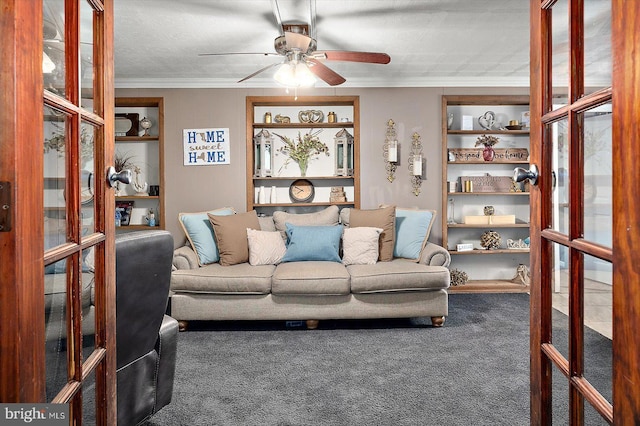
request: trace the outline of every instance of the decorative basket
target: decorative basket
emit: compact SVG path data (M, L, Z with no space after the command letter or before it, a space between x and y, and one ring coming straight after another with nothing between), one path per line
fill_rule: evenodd
M483 248L489 250L499 249L501 242L501 238L499 234L495 231L487 231L481 235L480 244Z

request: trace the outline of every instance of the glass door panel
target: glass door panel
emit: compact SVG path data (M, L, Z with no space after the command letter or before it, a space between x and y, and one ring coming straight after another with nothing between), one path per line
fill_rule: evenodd
M611 37L612 37L611 28L611 0L591 0L585 9L584 24L584 54L585 68L584 72L585 84L585 95L604 88L610 87L612 82Z
M94 189L95 177L94 168L95 148L96 128L92 125L84 121L81 123L80 152L81 165L80 178L81 204L81 213L82 237L95 233L94 210Z
M607 247L612 247L612 125L611 102L602 106L592 109L584 113L584 148L583 152L584 170L584 190L583 194L584 206L584 238Z
M68 381L67 354L67 330L66 313L67 289L66 258L45 267L44 283L45 287L45 335L46 401L50 403Z
M66 94L66 62L65 58L66 54L65 37L65 0L43 0L43 69L44 89L64 98Z
M612 401L612 377L613 373L612 360L612 330L613 316L612 287L613 279L612 264L608 262L589 255L584 255L584 377L593 384L607 401Z
M568 350L569 323L568 322L570 293L569 292L569 271L568 248L559 244L553 243L552 248L554 254L553 260L551 286L552 308L551 314L552 328L552 337L551 342L554 346L567 361L569 357Z
M552 229L567 235L569 234L569 181L570 177L569 162L569 144L568 123L567 119L564 119L550 125L551 129L552 157L552 169L550 179L553 184L552 201Z
M94 96L93 92L94 88L94 31L93 27L94 9L86 0L80 1L80 91L81 107L89 111L96 112L94 109Z
M567 104L567 97L569 86L569 36L570 32L569 25L569 17L568 0L558 0L552 9L551 28L552 35L551 60L552 73L551 78L551 83L553 87L554 109L561 107Z

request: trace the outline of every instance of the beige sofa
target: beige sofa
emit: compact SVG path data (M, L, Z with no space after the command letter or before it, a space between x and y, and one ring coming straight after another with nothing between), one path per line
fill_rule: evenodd
M430 317L434 326L442 326L448 313L448 297L450 256L448 251L425 239L417 260L398 258L373 264L345 264L333 261L297 261L268 265L252 265L247 262L226 266L216 263L200 266L196 252L189 244L175 250L171 283L171 315L179 321L182 329L186 328L188 321L201 320L306 320L308 328L315 328L318 320L341 319ZM313 223L319 217L317 213L297 215L275 212L273 217L259 217L259 228L265 231L281 231L284 222ZM338 223L338 210L330 207L323 214L322 224ZM348 228L350 209L343 209L340 215L342 225Z

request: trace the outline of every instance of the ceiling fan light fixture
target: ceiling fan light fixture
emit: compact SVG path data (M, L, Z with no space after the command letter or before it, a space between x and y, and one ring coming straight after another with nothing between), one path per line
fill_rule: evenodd
M286 62L280 66L274 75L274 79L279 83L287 88L308 87L313 86L316 81L315 75L310 70L307 64L303 62Z

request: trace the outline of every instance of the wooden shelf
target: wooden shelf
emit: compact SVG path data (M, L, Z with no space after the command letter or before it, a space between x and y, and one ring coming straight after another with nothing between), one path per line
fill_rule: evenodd
M159 136L155 135L151 135L149 136L116 136L115 139L116 142L144 142L157 141L159 140Z
M510 224L447 224L446 226L449 228L529 228L531 224L527 223L521 222L520 223Z
M516 135L523 135L528 136L531 132L528 130L469 130L448 130L446 134L469 135L503 135L507 134Z
M165 229L165 217L164 198L165 194L164 177L164 99L160 97L115 97L115 103L116 113L139 113L140 120L144 116L150 117L153 121L152 134L146 136L142 135L130 136L115 136L116 151L123 154L131 150L134 156L143 155L143 157L137 157L134 162L143 161L149 169L157 170L157 177L151 177L154 186L159 186L159 195L121 195L115 197L116 202L129 201L136 201L132 210L143 209L153 209L156 215L157 226L150 227L145 223L116 227L117 232L124 232L134 230L142 230ZM136 216L135 221L142 220Z
M116 196L115 199L118 200L151 200L156 199L156 200L160 198L159 196L145 196L129 195L131 196L125 195L127 196Z
M259 213L268 213L277 208L307 207L310 212L334 205L341 207L360 207L360 112L358 96L314 96L294 98L290 96L247 96L246 102L246 205L248 210L254 209ZM254 176L255 165L254 138L257 131L262 129L282 130L284 134L293 134L305 129L347 129L353 138L353 174L349 176L334 176L335 168L325 163L314 172L322 176ZM269 185L277 187L278 199L289 201L283 194L285 186L298 179L312 180L318 194L318 188L327 191L333 186L344 186L349 194L349 202L330 202L328 195L317 196L317 199L327 199L323 202L318 201L303 203L283 202L258 204L255 197L256 187ZM260 122L267 110L287 116L298 121L299 111L306 108L323 110L326 117L327 111L337 111L342 118L350 117L348 122L292 123L266 123ZM329 148L330 153L335 149L333 135L325 131L321 139ZM278 164L271 164L272 170L278 170ZM273 162L280 162L281 157ZM273 149L278 149L274 144Z
M509 196L530 195L530 192L448 192L447 195L455 195L476 196Z
M330 202L325 202L300 203L268 203L262 204L254 203L253 208L263 207L298 207L329 206L333 205L342 206L354 206L355 202Z
M154 226L152 227L147 225L141 224L131 224L129 225L124 225L116 227L117 230L153 230L162 229L158 226Z
M451 293L530 293L530 286L526 286L521 284L512 282L507 280L470 280L465 285L449 287L448 292Z
M355 178L352 176L294 176L289 177L253 177L254 181L262 180L267 181L291 181L299 179L316 180L352 180Z
M467 251L463 251L449 250L450 255L486 255L509 254L527 254L531 251L527 248L528 249L502 249L492 250L476 249Z
M346 122L328 123L324 123L254 123L253 126L255 128L280 128L284 129L291 128L311 128L309 129L318 128L354 128L354 122Z
M478 160L474 161L447 161L447 164L452 165L458 165L481 164L486 165L495 164L529 164L529 160L500 161L498 160L491 161Z
M478 128L477 118L487 111L492 111L503 116L502 120L521 119L523 113L530 110L529 95L442 95L442 117L442 145L441 156L442 174L441 211L444 218L449 217L451 207L464 212L483 211L483 206L494 205L504 214L508 212L527 219L505 224L485 223L480 224L448 223L445 218L442 222L442 246L455 248L457 242L478 242L482 233L490 230L499 231L503 239L512 238L517 239L530 232L530 224L524 210L529 210L530 196L529 187L518 185L524 192L510 192L512 185L505 181L505 186L488 186L484 188L492 192L450 192L450 182L461 182L459 178L486 174L492 176L510 175L513 168L518 167L529 168L530 129L508 130ZM514 274L519 263L529 265L530 249L509 249L505 247L494 251L481 249L466 251L449 250L452 260L452 267L465 271L471 280L467 285L451 288L451 292L518 292L527 291L528 287L502 279L503 275L500 271L513 269ZM474 145L480 135L491 135L506 143L498 145L496 152L504 155L496 156L494 161L483 161L482 148ZM473 118L475 130L461 130L464 115ZM453 114L452 128L449 128L449 114ZM460 223L464 215L459 214ZM461 189L458 183L455 189Z

